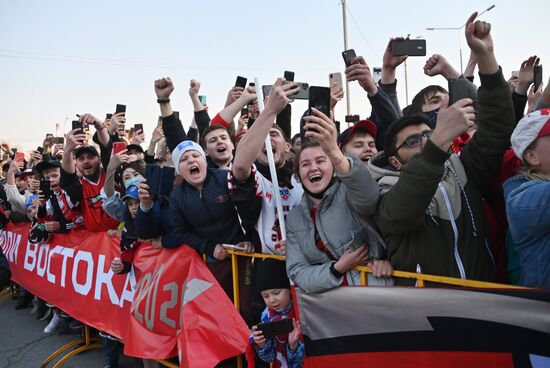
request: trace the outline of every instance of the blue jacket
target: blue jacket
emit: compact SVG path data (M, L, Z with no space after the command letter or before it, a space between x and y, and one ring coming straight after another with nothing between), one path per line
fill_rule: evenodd
M509 179L503 184L509 228L519 256L521 267L521 284L528 287L550 288L550 182L539 180L529 180L521 175Z
M229 194L226 170L209 169L201 191L185 182L173 190L170 196L170 217L174 233L179 244L186 244L200 252L213 256L215 246L221 243L236 244L246 239L241 227L235 206ZM163 247L170 247L163 239L162 243Z

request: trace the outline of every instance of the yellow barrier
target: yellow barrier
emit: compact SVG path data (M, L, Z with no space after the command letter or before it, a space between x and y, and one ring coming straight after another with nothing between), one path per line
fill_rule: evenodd
M424 287L426 281L457 286L477 288L502 289L526 289L525 287L503 284L473 280L468 280L442 276L424 274L394 270L391 276L394 277L417 279L417 287ZM248 253L240 251L231 250L227 250L231 256L233 283L233 300L236 307L240 312L239 292L238 285L239 285L238 276L238 265L237 261L239 256L264 259L269 258L285 261L285 257L271 254L255 253ZM360 272L361 280L361 285L368 286L367 274L372 272L371 268L364 266L359 266L354 269ZM242 356L238 356L237 367L242 368L243 366Z
M59 356L69 350L74 349L68 353L63 356L52 368L58 368L62 366L69 360L82 352L93 349L101 348L101 343L99 343L97 338L91 338L90 329L87 325L83 325L83 338L72 342L63 346L50 355L42 364L40 367L45 368Z

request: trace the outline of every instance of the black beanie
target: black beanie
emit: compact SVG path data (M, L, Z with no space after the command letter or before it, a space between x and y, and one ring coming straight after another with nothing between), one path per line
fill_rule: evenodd
M269 258L262 260L255 260L255 266L256 270L255 275L255 287L258 292L271 289L290 289L290 283L287 275L285 262Z

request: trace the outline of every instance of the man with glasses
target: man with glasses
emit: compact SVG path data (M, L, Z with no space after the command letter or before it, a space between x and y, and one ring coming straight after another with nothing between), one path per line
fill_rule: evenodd
M383 151L372 158L368 166L381 189L381 199L374 219L387 244L389 260L395 269L415 272L489 281L494 280L495 270L487 238L487 227L483 207L483 200L491 201L491 178L498 173L501 156L509 145L510 136L514 128L514 110L508 87L494 56L489 24L482 22L473 22L477 14L473 14L466 25L466 36L469 46L478 58L481 83L478 93L479 109L477 116L471 99L461 99L449 107L447 95L443 99L433 132L429 125L429 119L425 114L407 116L396 121L388 128ZM460 156L448 153L452 142L458 136L473 126L476 121L479 127L475 136L464 148ZM396 284L406 285L413 282L405 279L396 279Z

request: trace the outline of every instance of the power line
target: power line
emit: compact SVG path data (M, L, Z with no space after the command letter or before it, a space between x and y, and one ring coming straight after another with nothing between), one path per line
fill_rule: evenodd
M382 59L376 51L372 46L364 34L358 23L352 13L348 4L347 9L348 13L350 16L360 35L370 49L378 59L378 61L381 61Z

